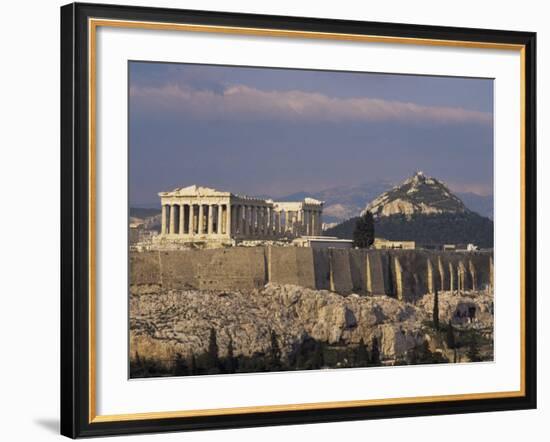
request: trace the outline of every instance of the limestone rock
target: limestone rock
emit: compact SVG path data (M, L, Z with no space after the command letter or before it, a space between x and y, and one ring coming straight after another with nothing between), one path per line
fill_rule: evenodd
M131 355L138 351L140 355L166 358L177 353L184 355L196 354L206 350L211 327L216 329L220 355L225 356L230 341L232 341L235 355L243 354L249 356L257 352L266 352L270 349L271 330L277 334L283 357L287 357L303 340L309 337L331 344L356 345L362 340L370 347L374 336L379 340L382 359L389 360L401 357L409 350L425 341L423 323L431 319L433 304L433 295L426 295L415 305L386 296L359 296L354 294L345 296L324 290L315 290L293 285L279 285L269 284L262 288L244 291L173 290L167 291L132 292L130 298L130 345ZM475 320L492 325L492 297L482 292L473 292L462 296L443 292L439 296L440 322L451 320L458 324L467 319L456 312L470 312L475 309Z
M382 216L389 216L399 214L405 215L420 214L463 213L467 212L468 210L461 200L455 195L451 193L446 185L442 182L434 178L428 177L421 172L417 173L389 191L383 193L368 204L363 212L370 211L375 217Z

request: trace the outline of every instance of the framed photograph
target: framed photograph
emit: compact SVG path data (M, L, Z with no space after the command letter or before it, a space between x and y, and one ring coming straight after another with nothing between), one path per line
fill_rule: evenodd
M536 408L536 300L535 33L89 4L72 4L61 7L61 433L70 437L258 426Z

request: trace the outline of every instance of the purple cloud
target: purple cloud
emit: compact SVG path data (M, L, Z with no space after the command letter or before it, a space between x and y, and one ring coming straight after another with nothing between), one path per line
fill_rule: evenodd
M263 90L243 85L227 86L220 94L209 90L198 90L184 85L166 84L157 87L136 86L130 87L130 96L137 108L147 112L170 111L195 119L216 119L257 121L262 120L317 122L331 122L335 123L348 122L428 122L434 124L459 124L470 123L488 125L492 123L492 113L470 110L458 107L430 106L421 105L409 102L366 97L350 98L335 98L316 92Z

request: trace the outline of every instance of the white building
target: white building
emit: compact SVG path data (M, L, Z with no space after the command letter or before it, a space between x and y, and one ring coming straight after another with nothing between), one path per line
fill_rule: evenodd
M191 242L245 240L291 239L303 236L317 236L321 234L323 202L308 197L299 202L278 202L221 191L211 188L193 185L188 187L174 189L173 191L158 193L161 200L161 233L158 238L161 241Z
M303 237L293 240L293 243L298 246L305 247L309 247L314 249L329 248L343 248L348 249L353 248L353 240L341 239L336 237L328 236L311 236L307 237Z

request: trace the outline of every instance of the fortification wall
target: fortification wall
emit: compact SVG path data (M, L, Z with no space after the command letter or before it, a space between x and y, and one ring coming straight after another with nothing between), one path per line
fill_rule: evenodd
M329 249L330 282L330 290L339 293L351 293L353 290L353 284L351 272L350 259L351 255L347 249Z
M280 284L292 284L314 289L316 288L316 283L315 268L312 248L284 247L265 247L264 252L266 257L267 273L267 277L266 282L271 281Z
M265 246L261 247L235 247L224 249L171 251L130 252L130 287L135 292L143 291L143 287L155 287L167 290L197 289L202 290L248 290L261 287L269 282L280 284L292 284L310 288L331 290L342 294L355 293L367 295L385 294L407 301L415 301L425 294L437 290L452 291L481 290L492 285L492 254L484 252L463 253L416 250L366 250L344 249L319 249L292 247Z
M329 249L324 248L322 249L312 249L313 254L315 277L315 285L316 289L321 290L323 289L330 290L330 284L331 278L330 274L331 270L330 263L330 253Z

